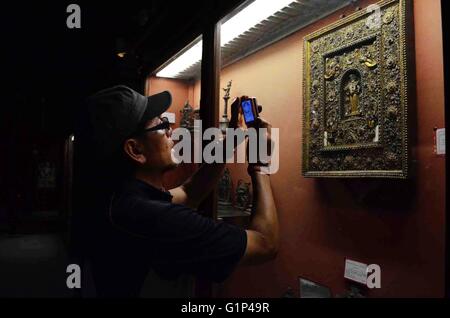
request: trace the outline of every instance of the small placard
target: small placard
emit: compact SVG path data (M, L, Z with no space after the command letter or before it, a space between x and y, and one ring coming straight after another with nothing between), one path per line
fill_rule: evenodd
M445 128L441 129L437 129L436 132L436 154L439 155L445 155L446 151L445 136Z
M166 112L162 114L161 113L161 117L166 117L169 121L169 123L174 124L176 120L175 115L175 113L167 112Z
M366 285L367 281L367 264L362 263L346 259L345 264L345 272L344 277L347 279Z

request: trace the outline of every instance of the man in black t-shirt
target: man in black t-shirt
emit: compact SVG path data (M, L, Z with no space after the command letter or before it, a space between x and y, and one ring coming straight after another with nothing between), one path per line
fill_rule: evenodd
M89 254L98 297L136 297L140 295L146 278L151 288L147 295L154 297L186 296L173 289L190 277L205 278L215 282L223 282L238 265L258 264L273 259L278 251L278 225L276 209L271 189L269 176L262 173L258 164L250 165L248 170L253 183L254 204L250 225L247 230L202 216L196 209L217 183L226 164L205 164L186 182L178 188L165 190L162 183L164 173L176 167L172 157L173 144L170 125L161 115L171 104L170 92L164 92L148 97L144 96L125 86L116 86L98 93L88 99L88 112L91 130L89 137L96 151L92 155L98 158L122 158L122 165L112 174L127 171L127 175L117 187L89 208L92 217L87 216L94 234L89 240ZM238 98L232 105L231 129L237 127ZM271 128L267 122L260 120L261 127Z

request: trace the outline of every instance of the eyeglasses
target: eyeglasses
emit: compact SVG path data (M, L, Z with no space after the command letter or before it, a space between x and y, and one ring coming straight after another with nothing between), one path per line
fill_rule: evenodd
M151 131L166 130L166 133L168 133L171 128L170 125L168 118L164 117L163 117L159 119L163 122L153 127L148 128L143 130L142 133L151 132Z
M141 130L134 134L135 136L147 133L147 132L151 132L161 130L165 130L166 135L170 137L171 133L171 129L169 120L165 117L163 117L159 119L163 122L153 127L148 128Z

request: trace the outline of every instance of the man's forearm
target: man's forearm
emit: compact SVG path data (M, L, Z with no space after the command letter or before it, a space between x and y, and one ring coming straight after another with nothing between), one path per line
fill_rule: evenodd
M189 206L197 207L210 193L214 189L222 175L228 159L228 157L234 155L234 150L237 145L233 145L233 153L227 153L226 144L226 137L224 136L219 142L222 148L223 158L224 163L220 163L202 164L196 173L193 174L182 186L188 198Z
M217 185L218 181L222 175L225 165L224 163L215 163L211 164L202 164L200 167L182 186L188 198L189 206L197 207L209 194L214 188Z
M252 174L253 194L254 198L253 203L254 204L253 209L252 218L250 222L249 229L257 232L263 235L268 245L272 248L276 250L279 242L279 229L277 211L272 192L270 180L270 176L257 173Z

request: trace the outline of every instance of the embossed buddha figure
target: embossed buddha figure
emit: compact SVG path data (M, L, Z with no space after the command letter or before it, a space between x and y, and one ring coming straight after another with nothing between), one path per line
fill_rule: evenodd
M348 78L347 82L343 88L345 96L345 116L355 116L360 114L359 105L360 103L361 85L359 77L355 74L350 74Z

